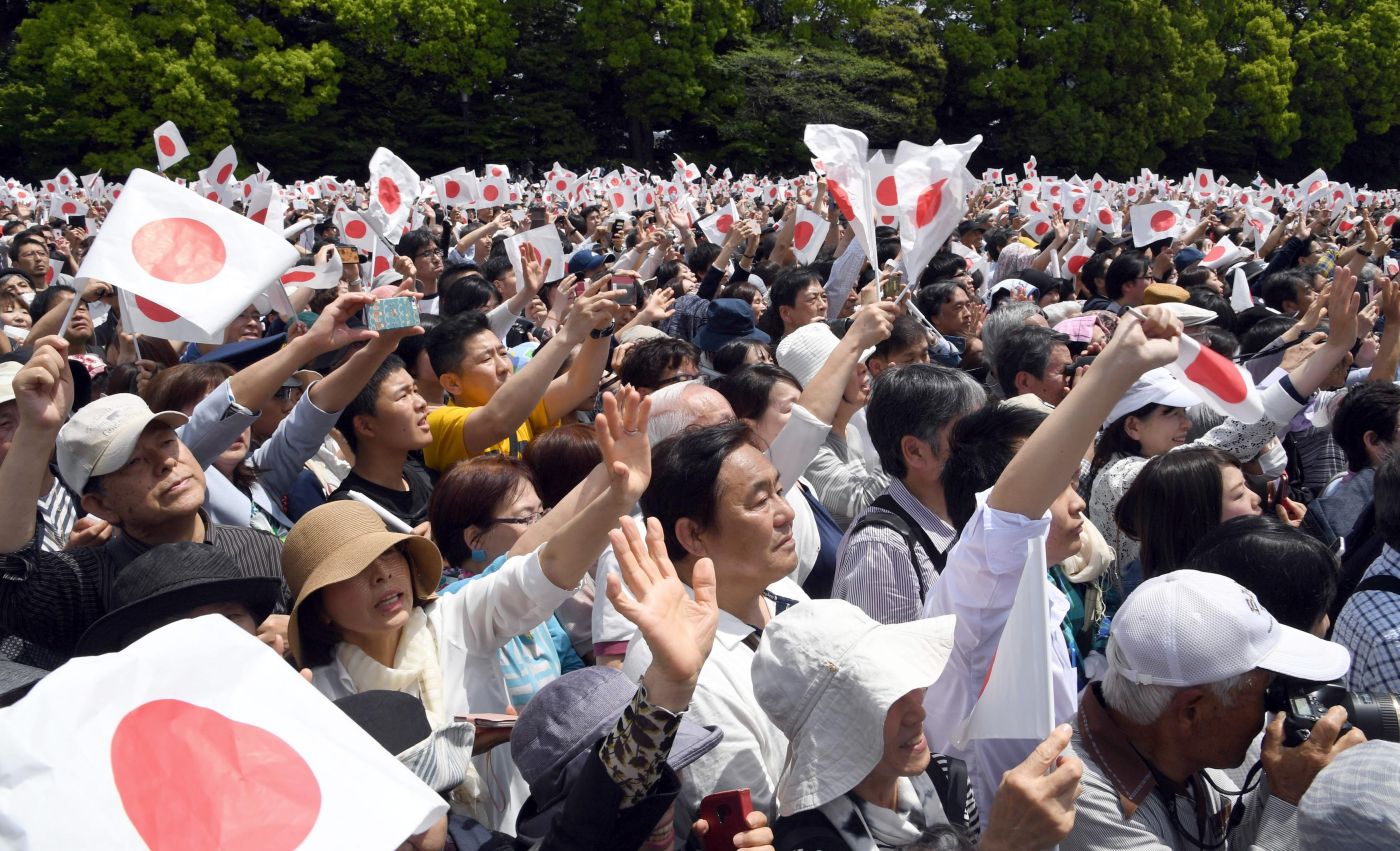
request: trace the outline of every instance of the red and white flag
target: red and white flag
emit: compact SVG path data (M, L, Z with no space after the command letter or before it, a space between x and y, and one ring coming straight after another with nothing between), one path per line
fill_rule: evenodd
M1214 270L1224 268L1232 264L1247 252L1234 245L1228 237L1223 237L1207 252L1199 263L1206 268Z
M118 653L74 659L48 675L14 706L0 711L0 818L9 845L28 848L148 848L158 851L195 848L393 848L437 823L447 811L446 802L262 643L220 615L168 624ZM83 800L82 818L64 801Z
M1254 246L1262 246L1268 235L1273 229L1276 219L1273 213L1261 207L1247 206L1244 227L1245 231L1250 234Z
M335 209L334 220L341 233L342 241L353 246L362 251L373 251L378 240L369 224L360 213L340 205Z
M793 250L799 263L805 265L815 261L825 241L830 225L827 219L804 206L797 206L796 219L793 237Z
M1033 537L1026 541L1025 563L1014 600L1001 633L993 661L975 705L952 736L954 746L965 750L973 739L1008 739L1041 740L1048 736L1055 724L1054 685L1051 668L1050 611L1044 537Z
M497 178L509 181L511 177L509 167L502 164L486 164L483 170L483 176L491 178Z
M467 175L465 168L460 167L449 172L435 176L431 180L440 203L450 207L465 206L468 198Z
M1077 277L1087 261L1093 257L1094 253L1089 246L1086 237L1081 237L1062 258L1062 277L1071 278Z
M178 313L209 333L220 331L299 257L295 249L270 230L149 172L138 169L130 174L120 200L114 205L76 277L106 280Z
M876 258L874 192L868 171L868 138L861 132L829 124L808 124L804 132L804 142L816 158L820 159L826 170L828 191L845 217L855 230L856 237L869 258Z
M319 290L332 288L338 286L343 270L343 265L338 252L331 252L329 261L325 264L309 265L295 265L280 276L280 283L285 287L305 287Z
M486 209L503 206L509 201L510 189L507 181L503 178L489 175L479 180L479 195L476 205L477 209Z
M279 185L271 180L256 185L249 199L245 212L249 219L279 234L283 230L286 207Z
M213 332L206 331L183 318L180 314L147 299L118 288L117 292L121 310L121 325L129 333L138 334L180 343L200 343L217 345L225 342L223 329Z
M540 262L544 268L544 283L562 280L566 271L565 256L557 228L551 224L546 224L518 233L505 240L505 251L516 274L516 280L522 284L525 280L521 255L522 247L528 245L540 253Z
M1302 209L1310 209L1314 203L1327 199L1330 182L1324 170L1317 169L1295 185L1297 189L1297 199Z
M739 214L732 199L730 203L713 214L699 221L698 225L707 237L708 241L716 245L722 245L727 235L739 220Z
M868 160L868 171L871 181L877 224L887 226L895 226L900 220L899 196L895 176L895 165L885 162L883 154L877 152Z
M1053 222L1051 216L1047 213L1042 212L1031 216L1023 226L1022 230L1033 239L1038 241L1050 234L1053 230Z
M406 163L386 148L379 147L370 160L369 204L364 217L378 233L391 242L397 242L408 219L419 190L420 178Z
M50 216L65 218L71 216L83 216L87 214L88 208L86 204L74 198L65 196L57 196L52 199L50 206Z
M605 194L605 198L616 213L629 212L637 206L635 194L623 182L618 185L611 186Z
M166 121L155 129L153 136L157 154L159 170L165 171L188 156L189 151L178 129L173 121Z
M1213 195L1217 189L1212 169L1198 168L1192 180L1192 187L1195 194L1202 197L1207 197Z
M1179 236L1184 232L1185 222L1185 205L1178 202L1156 202L1132 206L1129 210L1135 247L1142 247L1160 240Z
M233 179L238 160L234 148L230 145L221 150L211 163L205 174L205 178L212 184L218 186L226 186Z
M935 144L927 147L901 141L896 154L895 178L901 215L900 236L906 280L916 282L930 259L945 246L967 209L967 195L977 184L966 168L967 162L982 140L982 136L975 136L960 145Z
M1177 360L1166 367L1183 385L1204 402L1220 413L1246 423L1257 423L1265 415L1262 402L1250 376L1244 369L1211 349L1203 347L1190 336L1180 335L1180 348Z
M370 275L371 280L379 275L392 269L393 260L396 255L394 248L384 240L376 237L373 241L374 245L372 255Z

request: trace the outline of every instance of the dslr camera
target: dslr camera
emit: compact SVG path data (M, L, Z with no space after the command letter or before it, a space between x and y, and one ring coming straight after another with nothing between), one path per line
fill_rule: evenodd
M1284 713L1285 745L1293 748L1307 740L1315 723L1333 706L1341 706L1347 711L1347 720L1338 735L1343 735L1354 727L1361 729L1368 739L1400 742L1400 695L1388 693L1349 692L1341 683L1314 683L1278 675L1269 687L1265 699L1267 711Z

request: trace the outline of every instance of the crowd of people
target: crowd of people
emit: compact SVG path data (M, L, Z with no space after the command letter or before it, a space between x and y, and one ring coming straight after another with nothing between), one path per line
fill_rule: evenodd
M1113 184L1111 227L1048 214L1036 238L1030 199L995 181L977 186L954 233L910 281L897 228L878 224L871 257L825 179L767 198L711 176L688 181L691 201L631 209L531 195L508 207L479 209L420 200L385 272L343 238L333 211L368 203L355 188L287 210L288 239L312 266L340 257L340 285L293 295L295 315L254 302L211 344L132 333L117 281L79 275L97 233L19 203L0 207L7 261L0 276L0 548L0 705L19 701L69 658L118 652L178 619L221 615L261 640L452 804L447 819L403 848L1035 849L1388 848L1400 847L1400 743L1396 713L1400 681L1400 379L1400 225L1371 203L1336 211L1303 192L1271 201L1272 223L1245 222L1254 206L1168 183ZM1054 718L1036 734L966 735L966 721L984 696L1027 571L1044 572L1046 681L1023 684L1027 703L1045 702ZM1220 413L1175 371L1186 339L1239 364L1264 415L1251 421ZM1188 212L1192 226L1160 240L1132 230L1139 190ZM1392 715L1367 731L1332 700L1307 717L1297 703L1329 682ZM375 332L363 317L382 290L417 299L419 325ZM554 229L566 252L563 271L529 250L510 256L509 238L532 227ZM798 212L829 223L814 262L799 262ZM732 203L740 217L713 243L695 220ZM107 205L90 198L89 223L100 226Z

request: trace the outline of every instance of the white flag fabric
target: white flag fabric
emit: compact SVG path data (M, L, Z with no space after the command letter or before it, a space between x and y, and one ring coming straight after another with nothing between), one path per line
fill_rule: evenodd
M711 243L718 245L722 245L727 235L739 220L739 214L732 199L729 204L697 223Z
M377 148L370 162L370 199L365 218L376 231L391 243L397 244L419 190L420 178L407 164L386 148Z
M332 252L328 263L321 265L295 265L280 276L280 283L285 287L307 287L313 289L328 289L338 286L343 270L343 265L338 252Z
M268 229L149 172L137 169L129 176L123 193L112 209L79 270L78 278L95 278L113 283L179 314L208 333L220 332L270 283L299 258L295 249Z
M156 128L153 135L157 154L159 170L165 171L188 156L189 151L177 127L173 121L166 121Z
M828 190L843 214L854 229L856 237L869 258L877 257L875 238L875 215L872 186L868 172L868 139L862 132L828 124L808 124L804 132L804 142L816 158L820 159L826 170Z
M1179 355L1176 361L1166 367L1186 388L1219 413L1249 424L1257 422L1265 416L1262 401L1248 372L1239 365L1183 334L1179 336L1180 344Z
M11 848L147 848L163 851L197 848L392 848L438 822L448 805L265 645L218 614L168 624L119 653L74 659L48 675L14 706L0 710L0 834ZM82 800L82 817L75 817L72 801Z
M867 164L871 184L877 225L894 226L898 224L900 219L900 209L898 189L895 177L896 164L886 163L881 153L877 152L870 157Z
M793 250L799 263L806 265L815 261L826 239L830 225L827 219L804 206L797 206L793 239Z
M1245 270L1241 267L1236 269L1233 275L1230 302L1231 306L1237 313L1249 309L1254 306Z
M1095 254L1088 245L1086 237L1082 236L1062 258L1062 277L1071 278L1078 276L1084 265Z
M1045 537L1034 537L1026 540L1027 552L1015 599L998 642L996 653L982 690L972 710L959 726L951 740L957 748L966 749L973 739L1015 739L1038 740L1047 737L1055 725L1054 686L1051 672L1050 605L1046 584Z
M66 218L72 216L86 215L88 210L87 205L76 199L66 196L55 196L52 200L50 206L50 216Z
M280 234L284 226L286 207L279 185L272 181L265 181L255 186L244 213L250 220Z
M205 174L206 179L213 185L221 187L228 185L231 181L238 161L234 148L230 145L221 150L211 163Z
M378 241L370 225L360 213L339 205L334 213L334 220L341 233L342 241L353 246L362 251L373 251Z
M1206 268L1214 270L1228 267L1245 253L1226 236L1222 236L1220 240L1206 253L1200 263Z
M540 252L540 260L542 264L549 260L549 265L544 276L544 284L562 279L566 271L565 256L557 228L552 224L547 223L530 230L517 233L505 241L505 250L515 272L517 280L521 286L525 280L521 256L521 245L528 243Z
M465 206L468 200L467 171L460 167L449 172L435 176L431 180L436 191L439 202L446 206Z
M1175 202L1156 202L1136 205L1129 209L1135 247L1142 247L1162 239L1180 236L1185 230L1185 205Z
M906 279L911 284L917 281L930 259L943 248L967 210L967 195L975 186L975 179L967 172L966 164L983 139L979 134L961 145L936 144L932 146L920 146L901 141L896 154L895 176L900 214L900 235Z
M207 332L185 319L178 313L140 296L135 295L119 288L117 292L121 309L121 325L129 333L138 334L180 343L200 343L217 345L225 342L222 328L216 332Z

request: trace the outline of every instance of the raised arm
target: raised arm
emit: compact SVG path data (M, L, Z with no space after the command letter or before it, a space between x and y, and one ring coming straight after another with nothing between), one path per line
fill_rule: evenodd
M68 342L57 335L37 339L33 355L14 377L13 386L19 416L13 439L0 468L0 490L16 509L0 513L0 552L9 553L19 551L33 538L35 531L35 511L22 508L41 499L44 480L59 430L65 421L73 399L73 380L67 356Z
M893 323L900 310L893 302L878 302L859 309L845 336L841 338L823 365L803 390L798 402L809 412L830 426L833 422L861 353L889 337Z

